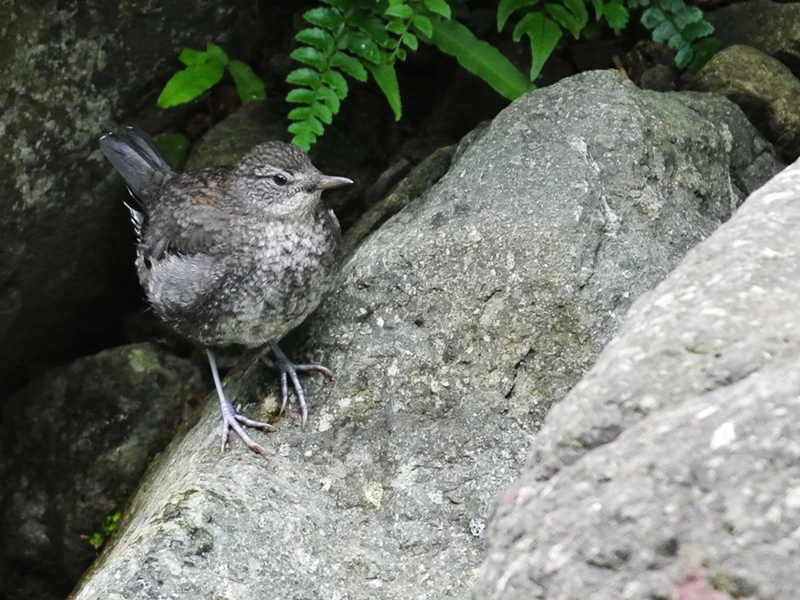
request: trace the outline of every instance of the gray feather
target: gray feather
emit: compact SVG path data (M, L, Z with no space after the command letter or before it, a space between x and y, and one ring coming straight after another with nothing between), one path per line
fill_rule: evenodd
M149 135L140 129L129 127L122 133L110 133L103 136L100 140L100 146L103 153L124 178L131 192L146 208L149 199L157 189L176 174L169 160L158 147Z

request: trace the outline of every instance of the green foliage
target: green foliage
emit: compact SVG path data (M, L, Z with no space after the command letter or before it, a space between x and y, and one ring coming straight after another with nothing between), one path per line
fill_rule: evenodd
M535 88L533 83L565 32L577 38L583 35L596 36L600 25L605 24L618 36L629 22L630 10L643 8L642 23L653 32L653 38L675 50L677 67L697 70L718 50L718 42L707 37L714 31L698 8L687 6L684 0L499 0L496 14L498 31L502 31L511 18L515 21L511 37L516 42L528 36L531 50L531 69L528 77L520 72L500 51L480 39L462 23L452 19L451 5L445 0L322 0L326 4L304 13L304 17L310 26L295 35L301 45L290 56L305 65L289 74L287 81L297 87L288 92L287 101L300 105L289 113L293 142L307 150L331 122L349 92L345 75L364 82L370 74L386 97L397 120L402 116L402 106L395 68L396 60L405 60L408 51L416 51L420 41L437 46L442 52L454 56L464 68L480 77L505 97L512 100Z
M230 60L225 52L218 46L208 42L206 51L202 51L186 48L181 52L179 59L186 67L174 75L167 83L157 101L159 107L166 108L189 102L208 90L222 80L226 67L233 78L238 93L243 103L249 102L266 97L264 84L248 65L238 60Z
M288 114L293 122L288 129L294 134L293 142L307 150L332 120L349 91L344 75L364 82L370 74L384 94L397 120L402 117L402 106L395 68L396 60L406 60L407 53L418 50L420 41L436 45L441 50L456 57L462 66L486 80L499 92L512 100L533 87L512 63L495 48L480 40L462 24L451 20L451 6L443 0L323 0L327 5L307 11L303 17L312 26L299 32L295 37L302 45L290 55L306 66L291 72L286 81L298 86L288 94L287 101L301 105Z
M480 77L506 98L512 100L535 88L525 75L512 64L493 46L476 38L468 28L456 21L439 21L430 39L440 50L457 58L462 67Z
M714 27L708 22L704 20L702 11L696 7L686 5L683 0L627 0L631 7L647 7L642 14L641 21L644 26L652 31L652 36L655 41L662 43L676 51L675 64L680 68L688 68L695 71L702 67L719 48L719 41L707 38L714 31Z
M89 544L96 550L99 550L113 533L117 530L121 516L121 512L116 512L106 516L101 530L91 535L88 539Z

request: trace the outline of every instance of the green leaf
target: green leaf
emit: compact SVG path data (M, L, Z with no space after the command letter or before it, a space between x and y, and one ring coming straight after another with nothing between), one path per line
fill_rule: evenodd
M308 22L331 31L335 30L344 23L344 19L340 12L334 8L324 7L319 7L310 10L303 14L304 19Z
M226 66L229 59L222 49L214 44L208 42L206 51L200 51L189 48L184 48L179 55L179 60L184 64L188 66L200 65L210 63L216 63Z
M207 47L206 52L207 53L209 62L216 62L225 65L230 61L226 53L218 46L212 43L207 43Z
M418 41L417 37L413 34L408 31L402 38L404 44L412 51L416 51L418 48Z
M290 103L309 104L316 102L316 96L313 90L306 88L295 88L290 90L286 97L286 101Z
M721 44L719 40L714 38L707 38L695 43L692 46L695 52L695 57L688 66L688 69L692 72L696 73L698 71L719 51Z
M317 98L323 101L333 114L335 114L339 112L341 102L337 92L326 86L322 86L316 90Z
M310 131L314 132L317 136L321 136L324 132L324 126L316 117L312 116L305 120Z
M362 11L356 11L349 18L350 23L354 25L371 39L381 46L385 46L388 40L393 39L387 33L384 22L378 18L375 14Z
M512 38L514 42L519 42L526 33L534 19L541 19L544 15L538 11L537 12L529 13L522 17L516 24L512 33Z
M683 36L680 32L675 32L667 41L667 45L668 47L677 51L689 46L688 42Z
M532 62L530 78L533 82L541 71L546 61L552 53L562 34L559 25L541 12L528 13L515 27L513 34L515 41L519 40L523 34L528 35L531 44Z
M405 4L398 4L393 6L389 6L384 12L384 15L388 17L394 17L402 19L411 19L414 14L414 10L409 6Z
M330 64L335 67L346 73L355 79L362 82L367 80L367 73L363 64L357 59L341 52L336 52L331 58Z
M675 63L678 68L684 68L693 60L694 56L694 49L689 45L684 45L677 53L675 59Z
M714 32L714 28L712 24L704 20L702 20L690 24L682 29L682 34L686 40L690 41L710 35Z
M311 107L312 114L325 124L330 125L332 122L333 114L331 110L324 104L320 102L315 102Z
M540 0L501 0L498 6L497 13L497 23L498 31L502 30L510 15L517 10L524 7L532 6L538 3Z
M310 106L302 106L293 109L289 112L288 117L290 120L299 121L303 121L308 119L312 114Z
M295 35L295 39L306 45L314 47L329 55L333 50L335 43L334 38L326 31L320 28L308 28L300 31Z
M373 63L379 63L381 58L381 52L376 43L371 39L362 33L358 33L360 34L352 36L351 40L347 48L351 53L361 57Z
M386 25L386 30L399 36L401 36L407 31L408 27L404 20L391 20Z
M508 99L513 100L534 88L525 76L501 53L493 46L479 39L464 25L456 21L441 21L434 22L434 31L431 41L442 51L457 58L462 67L481 78L500 94Z
M238 94L244 104L257 100L266 99L266 94L265 87L263 82L246 63L237 60L233 60L228 64L228 68L234 80Z
M414 28L425 38L429 40L433 32L433 26L429 18L423 15L415 14L413 21Z
M647 9L642 13L641 22L647 29L653 30L666 20L666 15L662 10L656 7L652 7Z
M394 53L394 55L397 59L401 61L405 61L407 54L404 48L397 48Z
M369 65L368 67L378 85L386 97L388 102L394 113L396 120L400 120L402 113L402 108L398 83L395 70L393 64L383 64L379 65Z
M209 89L221 80L224 70L224 65L216 62L211 62L189 66L175 74L167 83L157 101L159 107L166 108L188 102L192 100Z
M310 126L307 120L298 121L289 125L288 130L295 135L291 141L306 151L309 151L311 145L316 141L317 135Z
M684 5L682 9L674 13L674 21L677 28L682 29L691 24L703 20L703 12L697 7L690 7Z
M344 77L337 71L332 69L324 72L322 75L322 80L331 87L341 101L348 95L348 85Z
M320 71L324 71L327 66L327 59L325 55L316 48L306 46L302 46L295 49L290 55L290 57L300 62L310 65Z
M309 112L309 117L297 121L290 124L287 129L291 132L296 134L300 134L306 131L314 132L314 128L311 119L314 118L310 116L310 107L305 107Z
M629 19L629 12L623 5L615 1L607 3L603 8L603 15L611 28L615 33L616 35L620 35L621 31L626 27Z
M547 3L545 6L545 10L551 15L556 22L568 30L576 39L580 36L580 32L583 27L583 24L579 23L573 14L561 5L552 3Z
M303 150L307 152L309 151L311 146L315 142L316 138L312 133L308 137L299 135L294 136L291 142L299 147Z
M652 31L652 38L659 43L664 43L666 42L675 35L679 33L672 22L668 20L665 20Z
M657 2L664 11L675 14L687 8L686 7L684 0L659 0Z
M584 0L562 0L564 4L575 17L580 25L581 30L588 22L589 17L585 2Z
M293 84L313 88L317 87L321 81L320 74L315 70L307 68L299 68L289 73L286 79L287 82Z
M448 3L444 0L424 0L424 6L433 13L437 14L443 17L448 20L452 19L451 18L451 9Z
M205 51L201 51L190 48L184 48L179 55L179 59L184 65L188 66L200 64L207 62L207 54Z

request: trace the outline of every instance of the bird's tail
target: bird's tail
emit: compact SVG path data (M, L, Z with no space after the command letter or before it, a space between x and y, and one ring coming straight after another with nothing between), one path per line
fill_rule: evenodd
M119 172L125 180L133 195L146 207L148 201L157 188L176 174L169 160L147 133L137 128L129 127L122 133L110 133L103 136L99 141L102 152Z

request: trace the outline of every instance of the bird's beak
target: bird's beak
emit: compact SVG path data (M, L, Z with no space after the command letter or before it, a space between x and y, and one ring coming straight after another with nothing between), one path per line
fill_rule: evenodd
M354 183L351 179L345 177L322 175L316 184L316 189L323 190L331 189L340 187Z

